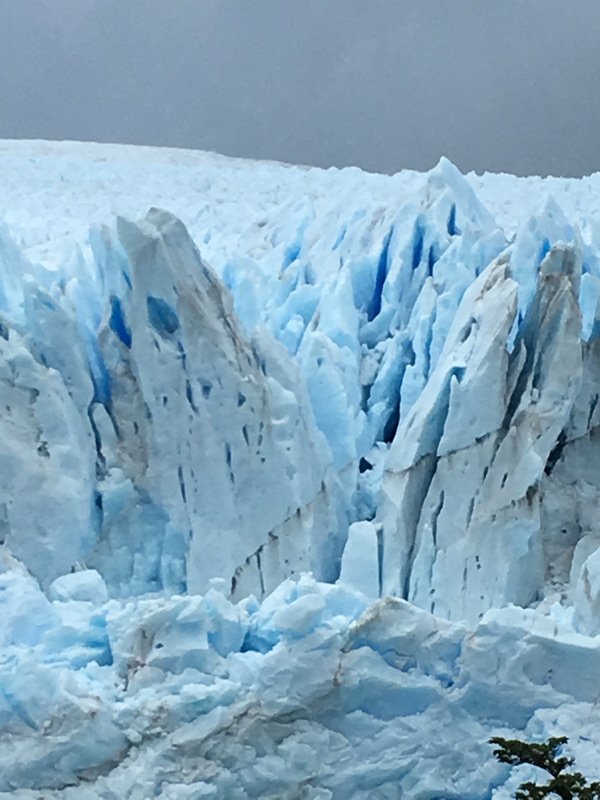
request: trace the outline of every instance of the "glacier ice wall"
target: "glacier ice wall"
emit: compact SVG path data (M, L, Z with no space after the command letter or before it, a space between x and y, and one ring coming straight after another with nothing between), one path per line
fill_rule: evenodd
M521 180L503 176L463 176L445 159L427 175L369 176L355 170L325 172L142 149L14 143L0 147L0 216L0 464L0 596L4 653L0 666L1 792L92 797L484 798L508 796L507 772L488 758L487 736L517 730L533 736L567 732L582 760L593 753L600 600L598 438L600 275L597 181Z
M106 230L95 233L93 284L72 279L56 301L34 282L23 283L23 320L18 309L8 308L3 326L6 447L1 457L14 478L1 489L6 545L44 585L83 562L98 569L115 597L152 591L204 591L213 576L228 578L233 594L264 594L292 572L309 568L326 581L337 577L331 567L340 557L346 520L342 494L326 443L316 427L298 370L288 357L259 332L249 340L242 336L227 293L214 273L204 263L181 222L165 212L151 211L139 225L119 219L117 239Z

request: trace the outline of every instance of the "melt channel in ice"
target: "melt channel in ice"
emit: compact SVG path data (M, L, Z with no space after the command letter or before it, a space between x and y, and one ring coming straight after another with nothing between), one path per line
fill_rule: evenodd
M3 142L0 153L0 797L122 800L197 798L503 800L525 776L495 762L486 741L491 735L568 736L580 770L597 778L600 635L600 406L600 182L596 176L579 180L463 175L444 159L428 174L369 175L355 169L329 171L239 161L208 154L118 146Z

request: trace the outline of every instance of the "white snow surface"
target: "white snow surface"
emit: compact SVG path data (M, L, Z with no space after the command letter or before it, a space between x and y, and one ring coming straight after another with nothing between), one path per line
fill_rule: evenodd
M369 175L355 168L324 170L236 160L212 154L130 146L0 141L0 694L0 798L285 800L505 800L528 773L497 764L486 741L495 734L535 740L564 734L581 770L598 779L600 663L600 174L579 180L462 174L445 158L428 174Z

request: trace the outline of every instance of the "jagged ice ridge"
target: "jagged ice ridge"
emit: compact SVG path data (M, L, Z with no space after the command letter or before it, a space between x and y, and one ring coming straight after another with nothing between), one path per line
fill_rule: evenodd
M445 159L428 174L368 175L356 169L326 171L238 161L208 154L115 146L0 142L0 542L0 798L151 798L464 799L508 798L523 777L494 762L486 740L492 735L568 735L580 769L597 774L600 679L600 439L600 181L463 175Z

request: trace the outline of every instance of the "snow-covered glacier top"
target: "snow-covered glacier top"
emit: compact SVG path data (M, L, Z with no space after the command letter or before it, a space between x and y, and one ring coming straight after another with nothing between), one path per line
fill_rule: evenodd
M80 798L456 798L507 798L518 780L491 758L488 736L519 731L522 737L568 734L580 768L596 769L600 650L600 456L597 433L600 417L600 180L463 175L444 159L428 174L368 175L357 169L320 170L174 150L69 143L1 142L0 147L0 613L0 796Z

